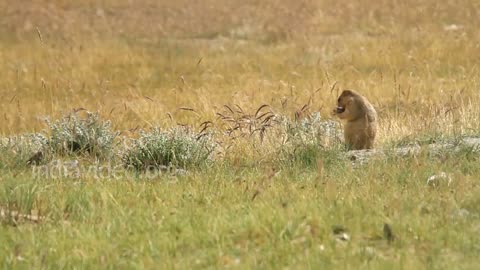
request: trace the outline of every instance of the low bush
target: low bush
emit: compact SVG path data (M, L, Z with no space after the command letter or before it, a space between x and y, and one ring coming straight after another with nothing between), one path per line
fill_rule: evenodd
M114 142L119 133L112 130L110 121L105 121L99 118L97 113L87 112L85 117L81 117L75 113L69 114L58 120L53 123L47 120L47 124L50 130L49 148L53 153L66 155L79 154L86 154L101 158L106 158L111 156Z
M286 136L286 140L280 149L280 154L279 156L282 160L282 162L298 162L307 165L311 165L316 164L317 159L322 156L333 151L343 150L343 145L341 137L342 132L339 123L331 120L323 120L318 112L317 112L299 121L293 121L283 118L281 122Z
M4 138L0 139L0 168L18 168L30 164L38 164L47 160L45 150L48 144L48 139L43 134L37 133L32 134L28 134Z
M206 133L199 134L185 127L177 127L164 130L156 127L149 132L141 131L139 139L133 139L130 146L126 149L122 155L122 161L127 168L132 168L136 170L142 170L173 166L181 168L187 168L204 164L213 159L211 158L216 145L213 141L211 135Z

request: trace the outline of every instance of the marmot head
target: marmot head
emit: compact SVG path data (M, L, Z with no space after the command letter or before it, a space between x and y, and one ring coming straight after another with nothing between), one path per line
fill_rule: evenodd
M363 97L355 91L351 90L344 90L339 97L337 101L337 106L334 110L334 114L337 115L341 119L348 121L352 121L364 116L366 112L365 111L364 106L365 102Z

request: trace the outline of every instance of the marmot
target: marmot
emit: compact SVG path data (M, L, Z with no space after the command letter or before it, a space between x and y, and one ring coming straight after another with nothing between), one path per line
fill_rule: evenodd
M347 149L351 150L372 149L374 145L374 141L376 134L377 122L376 124L377 114L374 108L366 98L355 91L351 90L344 90L339 97L337 101L337 106L334 110L334 114L338 116L341 119L345 121L344 130L344 136Z

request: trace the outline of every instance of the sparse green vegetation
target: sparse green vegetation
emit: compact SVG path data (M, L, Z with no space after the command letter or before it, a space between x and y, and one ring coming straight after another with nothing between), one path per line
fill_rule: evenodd
M266 269L476 269L480 263L480 144L480 75L478 71L480 8L478 1L267 0L257 1L118 0L86 1L37 0L0 2L0 195L0 265L6 269L101 269L200 269L209 268ZM345 88L358 90L373 103L379 115L376 152L345 152L341 123L330 116L339 92Z

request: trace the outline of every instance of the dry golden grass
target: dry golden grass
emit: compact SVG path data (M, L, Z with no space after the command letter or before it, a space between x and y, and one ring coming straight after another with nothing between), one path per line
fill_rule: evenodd
M381 120L380 141L426 132L462 133L478 127L478 70L476 57L480 52L477 43L478 9L475 1L447 2L424 1L420 2L362 1L353 4L348 1L268 1L245 3L241 1L220 2L212 0L201 4L188 1L146 1L140 2L120 1L102 2L36 1L26 7L20 3L5 5L0 25L9 35L2 35L0 60L4 63L1 67L0 104L3 123L0 131L5 134L36 130L43 127L41 116L55 116L80 107L100 112L120 129L172 124L168 112L179 122L192 124L215 119L215 113L225 104L235 104L253 110L263 104L269 104L277 110L291 115L312 98L312 110L319 110L327 117L339 90L346 88L356 89L369 97L378 109ZM181 107L193 108L197 113L178 109Z

